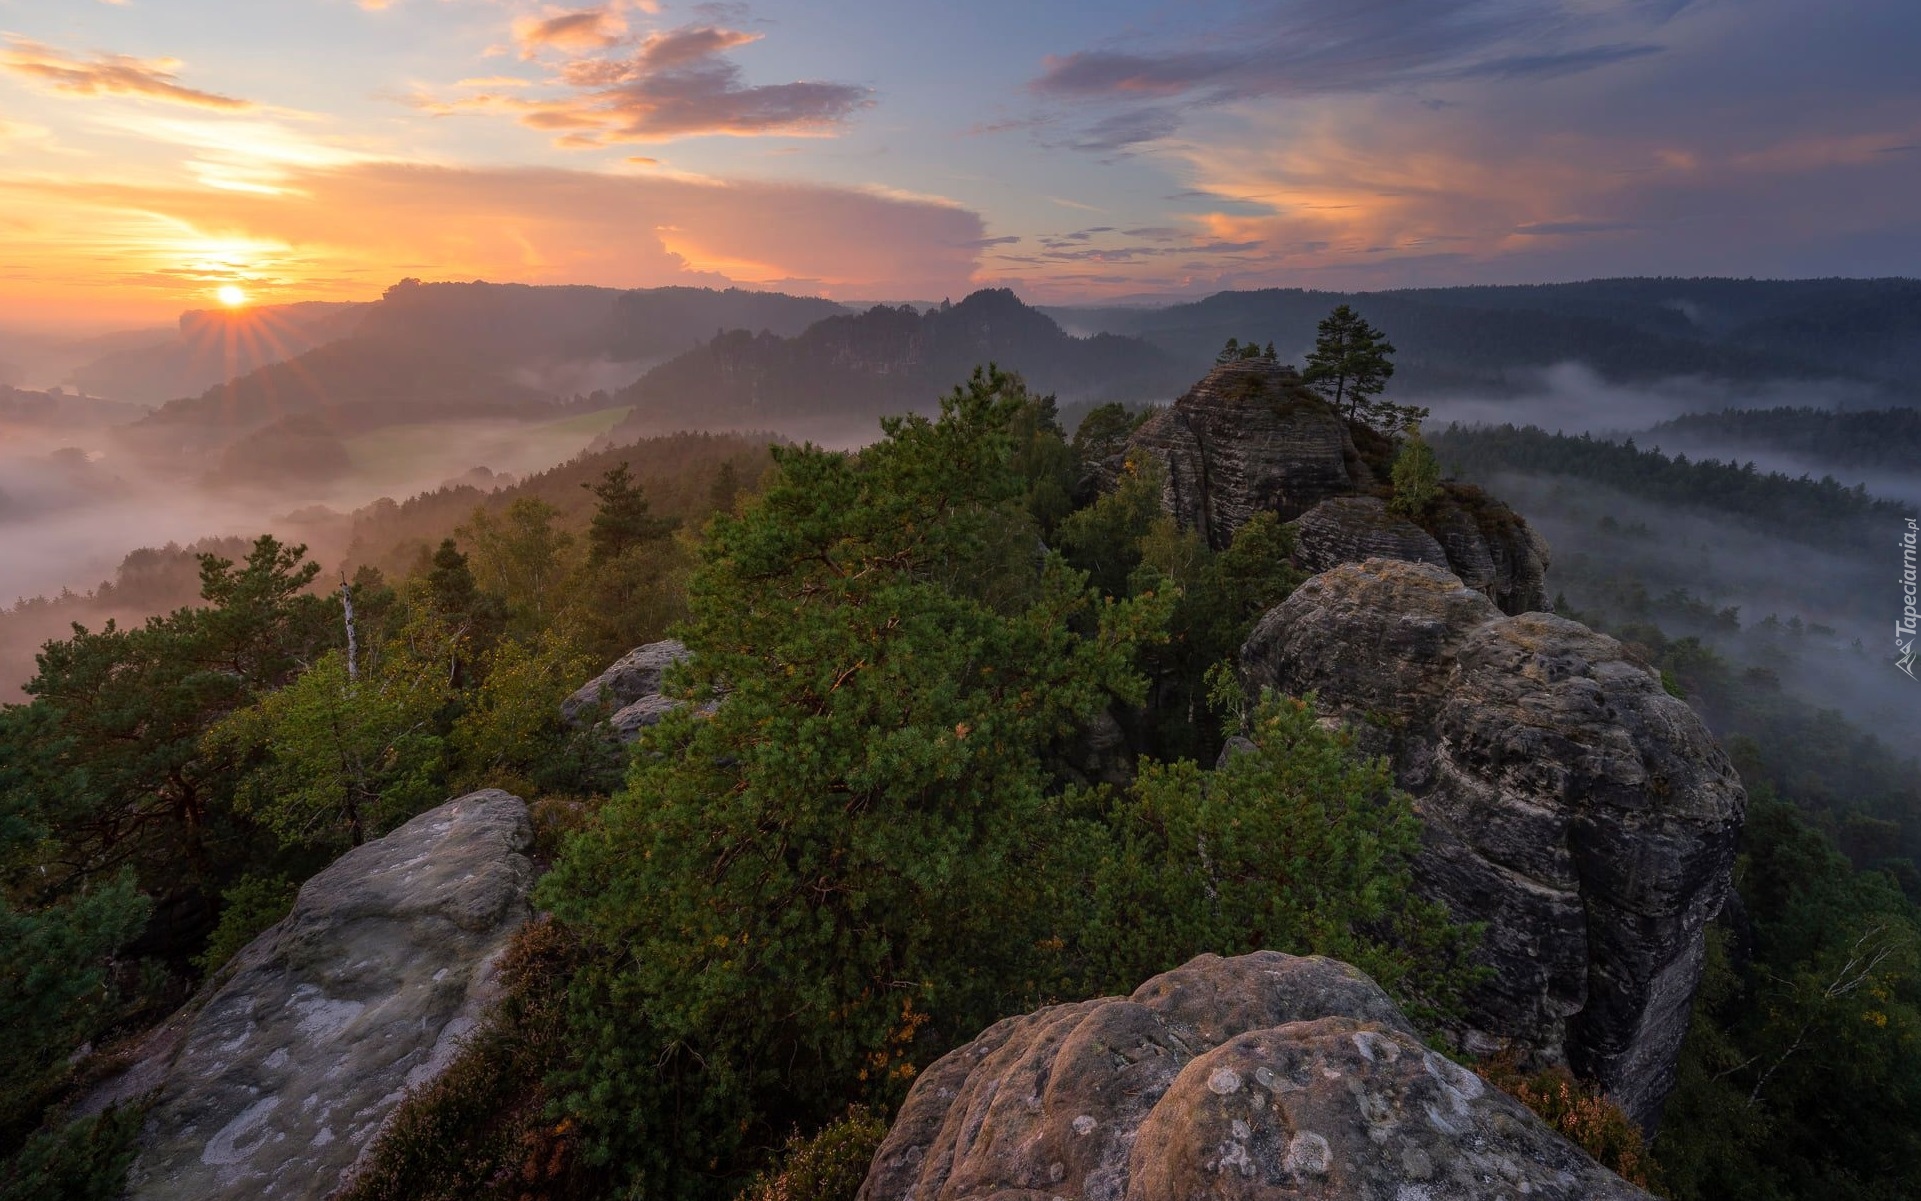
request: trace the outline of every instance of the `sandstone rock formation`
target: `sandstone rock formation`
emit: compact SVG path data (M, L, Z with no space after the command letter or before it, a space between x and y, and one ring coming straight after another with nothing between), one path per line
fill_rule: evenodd
M135 1078L163 1081L128 1181L132 1201L319 1200L337 1188L408 1087L433 1079L449 1063L459 1038L475 1025L490 990L492 961L529 915L531 826L521 799L490 789L450 801L344 856L305 884L289 917L240 952L226 981L164 1050L162 1062L135 1069Z
M614 709L607 723L622 742L632 742L643 728L656 724L682 702L659 695L666 668L690 656L684 645L676 640L664 640L637 647L561 702L561 714L568 723L580 725L593 719L603 702Z
M1472 994L1464 1044L1477 1054L1506 1046L1597 1080L1643 1125L1652 1124L1668 1091L1704 955L1704 929L1725 899L1746 796L1728 760L1694 714L1612 639L1549 613L1505 617L1489 599L1435 566L1375 559L1316 575L1261 620L1241 652L1245 682L1297 695L1315 692L1321 712L1355 730L1365 750L1388 754L1424 825L1424 846L1416 866L1418 886L1462 918L1488 923L1482 953L1495 975Z
M1364 561L1369 558L1386 558L1446 567L1450 564L1443 548L1431 535L1406 519L1389 511L1385 502L1374 496L1341 496L1322 501L1294 522L1297 540L1294 565L1310 573L1318 573L1344 563ZM1488 576L1493 577L1490 562Z
M1260 952L1230 959L1207 954L1145 983L1131 995L1053 1006L1001 1022L923 1072L871 1166L859 1201L1048 1201L1147 1201L1295 1197L1438 1201L1505 1197L1607 1199L1647 1198L1554 1133L1522 1105L1423 1045L1393 1003L1361 972L1332 960Z
M1449 569L1468 587L1487 596L1506 614L1546 610L1545 575L1549 552L1544 539L1506 505L1469 486L1450 484L1418 524L1390 511L1385 502L1374 496L1340 496L1323 501L1294 522L1297 540L1294 564L1311 574L1376 557L1431 564Z
M1242 524L1259 511L1275 511L1283 521L1296 521L1300 544L1295 563L1310 572L1378 556L1445 566L1510 614L1547 608L1544 575L1549 560L1546 542L1513 511L1474 487L1451 482L1418 524L1389 512L1379 494L1386 494L1383 455L1391 455L1391 444L1370 432L1374 469L1355 443L1356 433L1334 408L1305 388L1293 367L1256 358L1221 364L1170 406L1145 421L1127 440L1125 457L1147 455L1164 469L1163 506L1184 528L1196 530L1216 549L1225 547ZM1092 465L1094 476L1110 488L1122 464L1119 460Z
M1235 531L1255 513L1270 510L1290 521L1326 498L1358 490L1374 482L1343 420L1331 407L1306 390L1292 367L1256 358L1219 365L1184 395L1141 425L1129 440L1130 453L1147 453L1159 460L1164 470L1164 505L1183 527L1196 530L1216 549L1225 548Z

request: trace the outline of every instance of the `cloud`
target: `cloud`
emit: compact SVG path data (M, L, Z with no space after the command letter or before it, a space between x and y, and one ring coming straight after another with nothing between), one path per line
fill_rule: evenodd
M544 17L520 17L513 24L513 35L524 59L533 59L543 50L552 49L581 53L612 47L624 40L626 29L624 21L607 6L562 12Z
M279 194L138 186L108 181L0 178L0 208L24 222L0 277L0 305L83 311L101 296L143 297L156 315L201 302L211 282L237 279L265 298L367 298L401 276L636 287L675 284L777 286L781 281L810 280L828 296L939 295L968 290L985 233L980 215L952 204L818 184L690 179L650 170L619 174L534 168L464 168L365 162L290 170Z
M184 86L176 81L180 63L173 59L144 60L125 55L97 53L87 60L21 36L7 35L8 49L0 53L0 67L58 92L81 96L127 95L216 110L237 111L253 107L249 101Z
M1071 146L1101 153L1169 137L1190 109L1264 99L1378 92L1458 79L1528 79L1573 74L1659 53L1663 46L1639 37L1624 41L1613 35L1657 29L1686 5L1635 0L1609 6L1574 0L1269 0L1236 27L1150 50L1113 46L1050 56L1029 88L1045 99L1122 106L1122 111L1099 119Z
M488 92L447 100L416 96L415 105L436 114L499 113L515 116L524 126L555 134L557 146L589 149L611 143L653 143L693 136L816 136L830 133L874 102L870 88L816 80L751 86L726 54L759 40L762 35L717 25L693 25L652 32L637 43L615 33L607 8L567 12L515 30L526 58L548 49L584 51L561 63L551 84L561 90L559 95L527 96ZM619 54L594 53L618 48Z

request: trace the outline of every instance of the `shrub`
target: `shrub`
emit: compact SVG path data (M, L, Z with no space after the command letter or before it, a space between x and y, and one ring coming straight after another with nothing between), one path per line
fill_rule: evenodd
M812 1136L804 1138L797 1133L789 1139L777 1169L757 1177L742 1194L742 1201L853 1201L888 1130L887 1123L863 1106L852 1106L847 1113Z
M223 891L221 917L202 954L194 958L193 964L209 976L217 971L257 936L281 920L291 911L298 888L283 876L267 876L248 874Z
M17 1155L0 1165L0 1201L114 1201L122 1195L126 1174L137 1151L136 1140L147 1110L144 1104L110 1107L101 1113L33 1134Z
M1476 1066L1485 1079L1522 1102L1550 1126L1601 1164L1634 1184L1648 1188L1653 1165L1639 1127L1592 1083L1580 1081L1564 1068L1555 1067L1531 1073L1521 1071L1511 1056L1501 1055Z

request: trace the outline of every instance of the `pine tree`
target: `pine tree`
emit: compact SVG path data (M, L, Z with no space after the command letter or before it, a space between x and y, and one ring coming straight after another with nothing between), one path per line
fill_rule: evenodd
M1395 512L1411 517L1417 517L1424 513L1440 495L1440 467L1434 452L1421 436L1417 427L1410 427L1394 462L1391 473L1393 494L1389 507Z
M1362 420L1378 425L1392 407L1375 400L1395 370L1390 357L1396 350L1380 331L1372 327L1346 304L1341 304L1319 323L1315 348L1307 357L1303 380L1351 420Z
M589 563L596 566L612 560L628 549L665 537L677 527L677 520L652 516L643 489L633 481L627 464L623 462L605 472L600 482L581 484L598 498L599 505L591 521L588 533Z

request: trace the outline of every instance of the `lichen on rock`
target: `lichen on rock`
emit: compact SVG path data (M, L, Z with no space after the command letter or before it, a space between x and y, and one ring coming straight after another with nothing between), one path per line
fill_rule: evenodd
M986 1201L990 1198L1080 1198L1086 1201L1174 1201L1285 1196L1441 1201L1494 1197L1637 1199L1648 1195L1600 1167L1516 1101L1424 1045L1391 1000L1360 971L1334 960L1264 951L1232 958L1204 955L1144 983L1130 995L1052 1006L999 1023L923 1072L871 1167L859 1201Z

